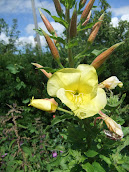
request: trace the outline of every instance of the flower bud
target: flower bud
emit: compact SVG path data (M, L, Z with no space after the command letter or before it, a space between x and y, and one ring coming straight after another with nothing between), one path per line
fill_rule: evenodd
M88 41L91 45L93 43L99 30L103 20L104 16L104 15L103 13L100 17L98 22L94 25L90 35L88 39Z
M55 45L49 36L46 32L42 30L42 32L47 42L53 56L55 60L59 60L60 57L57 49Z
M47 72L43 69L39 69L49 78L53 75L52 74ZM30 63L33 65L37 67L38 68L42 68L44 67L37 63Z
M77 34L77 12L76 7L73 12L73 13L70 24L70 38L74 38Z
M61 18L63 14L59 0L53 0L54 2L55 7L58 15L59 15Z
M111 76L113 77L110 77L102 82L102 83L99 84L99 88L105 88L110 89L110 90L115 88L117 86L122 87L123 85L124 84L120 81L119 80L116 76Z
M122 42L118 43L114 45L105 51L100 54L100 55L95 58L95 59L91 64L93 67L97 69L98 68L103 64L106 60L113 52L118 46L124 43L125 42Z
M82 8L83 8L87 0L80 0L79 5L80 10Z
M87 18L82 24L82 26L86 26L90 19L91 13L91 11L90 11Z
M41 18L44 23L46 27L49 32L49 33L54 34L55 34L55 31L53 27L43 13L39 10Z
M34 99L34 98L33 96L32 100L31 100L29 105L27 106L32 106L36 108L44 111L51 112L51 113L55 112L58 106L58 104L53 98L49 99L45 98L47 99Z
M86 7L85 8L81 16L81 21L84 21L87 17L93 5L95 0L90 0Z

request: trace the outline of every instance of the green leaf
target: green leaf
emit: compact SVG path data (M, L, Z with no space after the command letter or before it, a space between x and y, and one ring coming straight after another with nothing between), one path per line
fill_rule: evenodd
M50 38L54 39L61 43L65 44L65 40L62 39L64 38L54 36L50 36Z
M99 153L93 150L89 150L85 153L84 154L88 157L94 157Z
M53 119L51 123L52 126L60 122L63 122L64 120L73 118L73 116L69 114L67 114L60 116L55 116L57 117Z
M18 72L20 71L16 68L17 67L12 64L11 64L6 67L12 74L20 73Z
M122 103L124 100L126 96L126 92L125 94L123 94L120 100L115 102L115 100L113 103L113 100L110 100L111 99L113 99L113 97L109 98L109 99L109 103L107 103L106 108L111 108L109 107L115 108L119 106L121 103L122 105ZM114 96L114 98L115 98L115 97ZM111 105L111 103L112 103L112 104Z
M109 165L111 165L112 162L111 162L110 158L107 157L103 155L99 155L99 157L103 160Z
M82 166L83 169L87 171L85 172L94 172L94 168L89 162L83 165Z
M92 165L94 168L94 172L106 172L102 166L97 162L93 162Z
M28 147L23 146L22 149L25 153L31 156L32 154L31 149Z
M97 56L106 50L108 49L106 48L105 48L101 50L94 49L91 53L92 54L96 56Z
M57 22L61 24L66 28L68 28L68 23L64 20L61 18L55 16L51 16L55 21L56 22Z
M29 128L20 124L18 124L18 127L26 129Z
M14 140L12 140L9 146L9 151L11 147L16 140L15 138Z
M123 162L122 167L128 171L129 171L129 164L125 163L124 164Z
M119 166L115 166L118 172L127 172L123 167Z
M49 14L51 17L51 12L48 10L44 8L40 8Z
M56 146L55 150L61 151L65 151L65 147L61 145L57 145L59 146Z

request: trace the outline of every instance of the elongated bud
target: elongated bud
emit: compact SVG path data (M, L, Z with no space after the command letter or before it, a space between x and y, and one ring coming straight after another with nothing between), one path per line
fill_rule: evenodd
M73 13L70 24L70 38L74 38L77 34L77 12L76 7L73 12Z
M100 114L102 118L105 122L107 126L110 131L110 138L111 136L113 140L114 137L114 139L119 140L122 138L123 138L124 135L123 134L122 130L121 125L116 123L113 119L109 117L105 114L103 112L99 111L99 115Z
M100 83L98 87L101 88L105 88L110 89L110 90L115 88L117 86L122 87L123 85L124 84L120 81L119 80L116 76L111 76L113 77L110 77L102 82L103 83Z
M54 34L55 34L55 31L53 27L43 13L39 10L41 18L45 25L49 33Z
M91 64L93 67L97 69L98 68L102 65L113 52L114 50L122 44L125 42L121 42L119 43L118 43L112 46L108 49L100 54L100 55L95 58L95 59Z
M82 24L82 26L86 26L90 19L91 13L91 11L90 11L87 18Z
M55 7L58 15L59 15L61 18L63 14L61 6L59 0L53 0L54 2Z
M80 10L82 8L83 8L87 0L80 0L79 5Z
M47 72L43 69L40 69L40 71L42 71L45 75L46 76L49 78L53 75L52 74ZM42 68L44 67L37 63L30 63L33 65L37 67L38 68Z
M104 16L104 15L103 13L100 17L98 22L94 25L90 35L88 39L88 41L91 45L93 43L99 30L103 20Z
M51 112L51 113L55 112L58 106L58 104L53 98L49 99L45 98L47 99L34 99L34 98L33 96L32 100L31 100L29 105L27 106L32 106L36 108L44 111Z
M49 36L46 32L42 30L42 32L47 42L53 56L55 60L59 60L60 57L57 49L53 42Z
M86 7L85 8L81 16L81 21L85 21L85 20L87 17L93 5L95 0L90 0Z

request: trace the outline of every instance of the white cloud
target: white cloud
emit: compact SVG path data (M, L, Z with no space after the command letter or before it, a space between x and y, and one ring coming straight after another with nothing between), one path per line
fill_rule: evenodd
M111 20L111 25L112 23L113 27L117 27L118 25L119 19L117 17L113 17Z
M129 6L122 6L124 7L116 8L112 8L111 10L114 14L116 16L120 16L129 14Z
M4 41L7 45L9 42L9 38L4 34L6 33L1 33L0 36L0 41Z
M32 14L32 9L31 0L0 0L0 13L12 13L10 14L15 13L29 13L31 12ZM40 0L35 0L35 5L37 10L39 9L37 8L43 7L41 8L46 8L54 15L56 15L56 11L53 3L49 1L45 0L41 2L43 3L40 2Z
M125 21L125 20L129 22L129 14L126 14L122 16L121 19L121 20Z
M111 24L114 26L112 27L117 27L120 20L125 21L125 20L129 22L129 14L124 14L126 15L122 15L120 19L117 17L113 17L111 20Z

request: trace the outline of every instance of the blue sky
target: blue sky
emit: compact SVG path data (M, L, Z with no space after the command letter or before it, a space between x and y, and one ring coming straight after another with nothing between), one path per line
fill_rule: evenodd
M18 29L20 32L19 41L22 41L23 43L27 42L28 43L32 43L33 47L35 44L34 40L35 34L34 30L33 32L34 24L33 15L32 13L31 0L0 0L0 18L4 18L4 19L9 26L13 25L12 24L12 19L16 18L18 21ZM108 0L106 1L110 4L112 13L112 23L114 27L116 27L120 19L129 21L129 0ZM45 27L43 24L38 11L38 7L42 7L47 9L50 10L53 15L57 15L55 10L54 5L52 0L35 0L35 3L37 11L37 18L39 27L42 27L45 31ZM53 26L59 36L62 34L63 28L60 24L56 23L50 18L48 14L45 14ZM5 42L8 42L8 39L4 33L1 33L0 38L0 40L5 40ZM42 46L45 46L46 43L43 37L42 36L41 41ZM96 0L94 4L98 6L98 1L100 0ZM88 3L89 0L87 0Z

